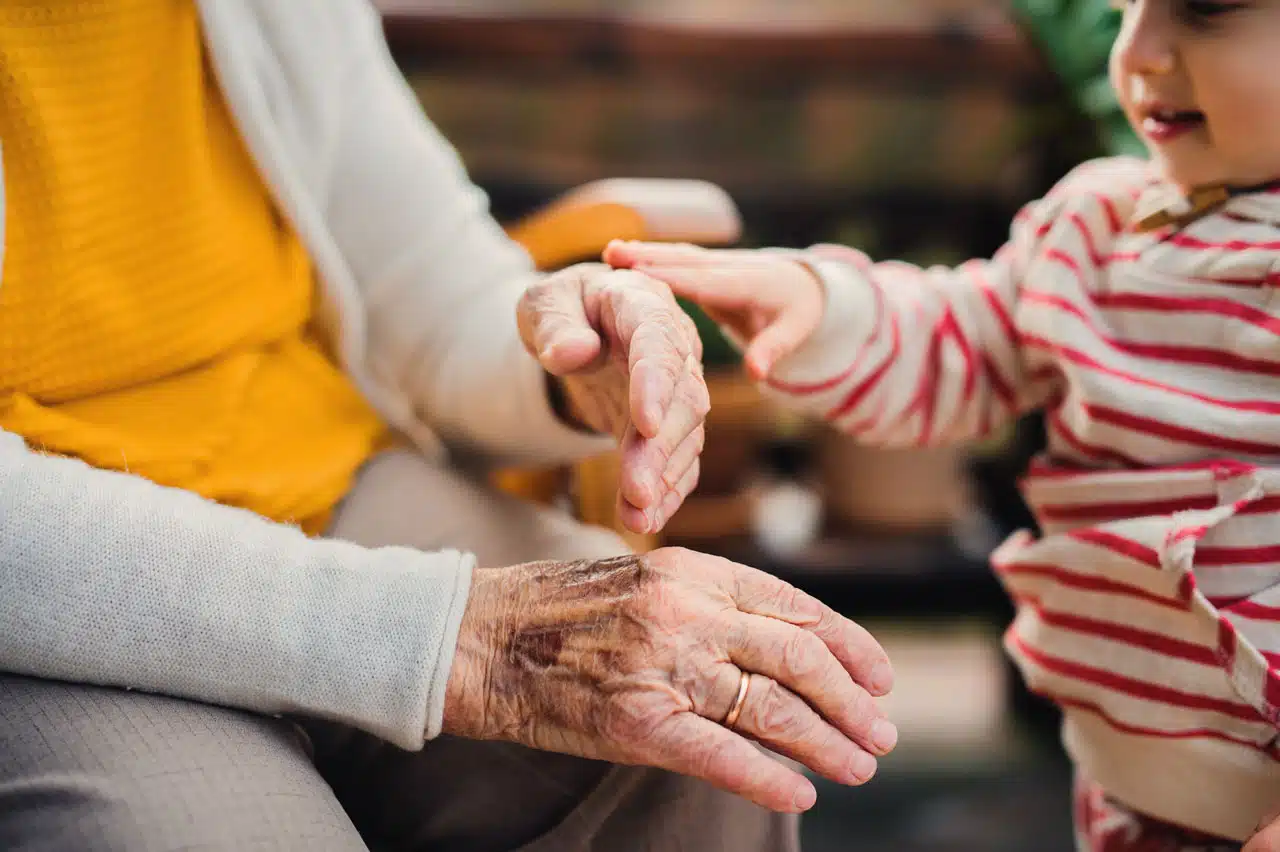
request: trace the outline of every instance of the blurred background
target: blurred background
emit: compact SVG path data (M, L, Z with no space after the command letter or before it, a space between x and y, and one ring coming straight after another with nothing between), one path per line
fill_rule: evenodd
M1004 240L1012 215L1075 164L1098 154L1136 150L1105 83L1105 61L1118 18L1104 0L379 0L393 52L429 115L461 153L503 222L519 223L577 186L611 177L699 178L727 190L742 214L744 246L847 243L878 257L933 263L988 255ZM1040 438L1032 419L979 447L911 454L868 450L771 409L741 375L733 353L709 322L696 315L704 334L714 400L701 486L658 543L695 547L764 568L811 591L872 629L896 661L899 685L887 708L902 730L901 745L870 786L855 791L821 785L819 805L804 823L805 850L1067 852L1071 849L1068 769L1061 754L1053 711L1025 693L1000 650L1000 636L1012 613L986 564L987 553L1011 530L1031 524L1016 492L1016 478ZM506 485L607 524L612 503L609 461L598 460L573 470L507 473Z

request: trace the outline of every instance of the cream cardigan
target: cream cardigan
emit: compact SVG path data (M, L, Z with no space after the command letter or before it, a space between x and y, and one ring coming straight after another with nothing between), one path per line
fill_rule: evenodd
M443 697L474 560L464 553L361 548L339 542L310 540L292 529L132 477L30 452L18 437L0 432L0 671L142 689L269 713L304 712L349 722L409 749L440 731ZM318 272L325 320L345 371L385 418L430 455L449 448L508 461L562 461L600 449L602 444L559 423L548 405L543 372L521 347L514 317L516 301L533 274L529 260L489 216L485 195L469 181L455 152L428 122L387 53L377 13L363 0L199 0L207 46L232 113L266 181L309 249Z

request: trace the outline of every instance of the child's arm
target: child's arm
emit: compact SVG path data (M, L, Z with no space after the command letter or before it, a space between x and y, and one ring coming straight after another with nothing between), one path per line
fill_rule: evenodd
M1015 322L1022 275L1058 205L1052 197L1028 206L1014 223L1010 241L991 260L972 261L957 268L921 268L903 263L873 263L857 250L819 246L806 252L711 251L685 246L620 244L610 247L605 260L618 266L630 266L668 282L676 292L704 306L744 346L748 369L792 406L827 419L842 430L869 442L899 446L937 444L976 438L1043 402L1052 389L1050 375L1031 372L1023 359Z

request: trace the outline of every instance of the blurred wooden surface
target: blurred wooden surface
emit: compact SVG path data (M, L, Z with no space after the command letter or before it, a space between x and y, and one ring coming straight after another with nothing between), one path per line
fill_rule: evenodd
M746 244L796 245L825 240L854 242L870 252L940 263L991 250L1018 204L1036 193L1043 146L1036 138L1054 81L1006 13L1003 0L577 0L377 0L393 52L431 118L457 147L502 216L519 216L561 191L601 177L697 177L713 181L733 194L747 219Z
M796 74L903 73L925 76L951 72L971 76L1035 74L1039 64L1004 14L1003 3L990 0L899 0L893 3L840 0L660 0L579 2L481 2L477 0L378 0L393 50L436 64L471 60L519 62L521 68L536 70L575 64L642 65L671 73L710 70L721 76Z

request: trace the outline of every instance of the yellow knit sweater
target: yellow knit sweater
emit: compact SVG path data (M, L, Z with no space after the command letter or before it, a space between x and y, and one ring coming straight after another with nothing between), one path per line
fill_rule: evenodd
M379 420L307 331L313 308L313 271L303 246L278 213L235 129L204 56L196 7L190 0L4 0L0 5L0 123L6 196L5 249L0 289L0 428L23 435L33 447L78 457L99 468L120 469L317 531L383 433Z

